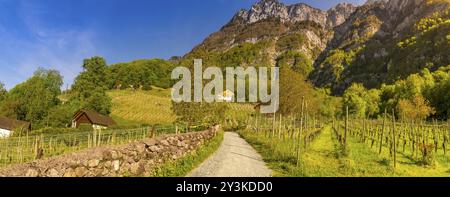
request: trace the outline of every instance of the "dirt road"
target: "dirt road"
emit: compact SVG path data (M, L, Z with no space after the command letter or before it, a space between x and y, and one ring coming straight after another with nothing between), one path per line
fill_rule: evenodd
M224 135L224 139L221 145L217 151L197 168L187 175L189 177L271 177L272 172L265 164L260 155L243 139L236 133L232 132L226 132Z

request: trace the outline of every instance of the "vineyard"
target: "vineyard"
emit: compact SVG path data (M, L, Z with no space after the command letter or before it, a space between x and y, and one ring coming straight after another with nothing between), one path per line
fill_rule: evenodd
M447 124L440 124L435 121L433 124L427 124L423 122L415 123L412 121L408 123L402 122L396 122L394 111L389 119L386 111L382 120L349 120L348 114L344 121L332 121L333 129L344 151L346 151L346 136L349 135L357 140L361 143L366 144L380 155L387 152L391 162L393 163L393 168L396 168L398 164L397 155L407 157L412 161L418 164L429 166L435 165L436 158L442 163L449 163L446 157L448 147L450 131Z
M157 137L164 134L181 133L191 131L198 131L206 129L207 127L203 125L199 126L190 126L188 130L186 126L170 125L168 126L155 126L132 129L123 129L105 130L85 132L52 135L50 134L45 134L30 136L25 136L13 137L5 139L0 139L0 167L5 165L29 162L39 159L47 158L53 156L74 152L79 150L101 146L117 145L129 143L147 138Z
M239 133L260 152L270 167L275 170L277 176L342 176L346 177L363 176L450 176L450 157L448 152L449 126L444 122L399 122L390 114L386 112L380 120L352 119L346 114L342 119L328 120L319 120L312 114L308 113L307 104L303 104L303 113L296 116L289 116L273 115L268 116L258 115L249 117L239 124L245 125Z

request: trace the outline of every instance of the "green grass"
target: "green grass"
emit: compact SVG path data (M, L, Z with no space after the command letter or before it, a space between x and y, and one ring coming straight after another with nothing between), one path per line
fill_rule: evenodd
M240 103L227 103L228 107L228 109L225 114L226 118L229 119L240 120L244 120L256 112L255 111L254 107L252 104Z
M373 161L389 166L392 172L392 173L387 176L413 177L450 177L450 159L449 155L445 156L443 153L439 152L435 156L435 164L431 166L427 166L420 163L420 159L412 156L410 149L406 148L405 152L402 152L402 146L396 147L398 148L397 157L397 165L395 169L393 169L393 161L389 153L389 149L387 147L383 147L382 152L379 156L378 153L378 145L371 149L369 144L364 144L353 139L350 141L350 145L355 146L365 146L360 149L369 150L366 154L377 155L377 160ZM356 150L352 151L355 152Z
M346 153L344 155L342 148L330 126L326 126L322 130L321 134L310 144L306 150L303 147L300 156L300 165L296 166L296 161L295 148L291 139L285 140L266 137L264 135L249 131L241 131L241 135L260 152L270 168L274 171L274 176L303 177L430 177L446 177L450 176L450 158L441 154L436 155L436 165L432 166L423 166L414 159L410 157L408 152L397 154L397 167L394 169L392 161L389 155L388 149L384 146L382 154L378 155L378 149L375 144L372 149L368 143L364 143L353 137L348 138Z
M108 94L112 99L113 106L111 116L117 121L119 125L127 125L129 126L139 124L170 124L174 122L176 118L171 109L172 106L170 94L170 89L163 89L154 87L151 91L133 90L117 90L109 91Z
M201 147L198 148L196 152L191 153L184 157L174 162L168 162L158 167L148 176L157 177L183 177L187 175L191 171L197 167L205 160L217 150L222 142L223 140L224 134L221 130L218 135Z

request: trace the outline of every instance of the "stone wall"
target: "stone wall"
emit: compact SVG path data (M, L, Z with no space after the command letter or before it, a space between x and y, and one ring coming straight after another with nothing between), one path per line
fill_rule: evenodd
M78 152L54 157L25 164L13 165L0 170L0 177L98 177L111 177L134 176L145 176L151 172L157 166L165 162L178 159L197 149L217 135L220 126L216 126L206 131L189 133L174 135L167 135L152 139L148 139L121 146L113 146L99 147Z

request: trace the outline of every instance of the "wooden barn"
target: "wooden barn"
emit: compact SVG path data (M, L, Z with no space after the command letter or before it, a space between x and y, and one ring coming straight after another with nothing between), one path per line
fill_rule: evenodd
M27 132L31 130L31 123L29 122L12 119L5 117L0 117L0 138L5 138L10 137L13 133L15 131L20 131L22 132L26 131Z
M79 128L81 124L82 125L91 125L94 130L106 129L109 127L116 125L116 123L111 117L100 114L100 113L88 110L80 110L73 116L72 123L72 128Z

